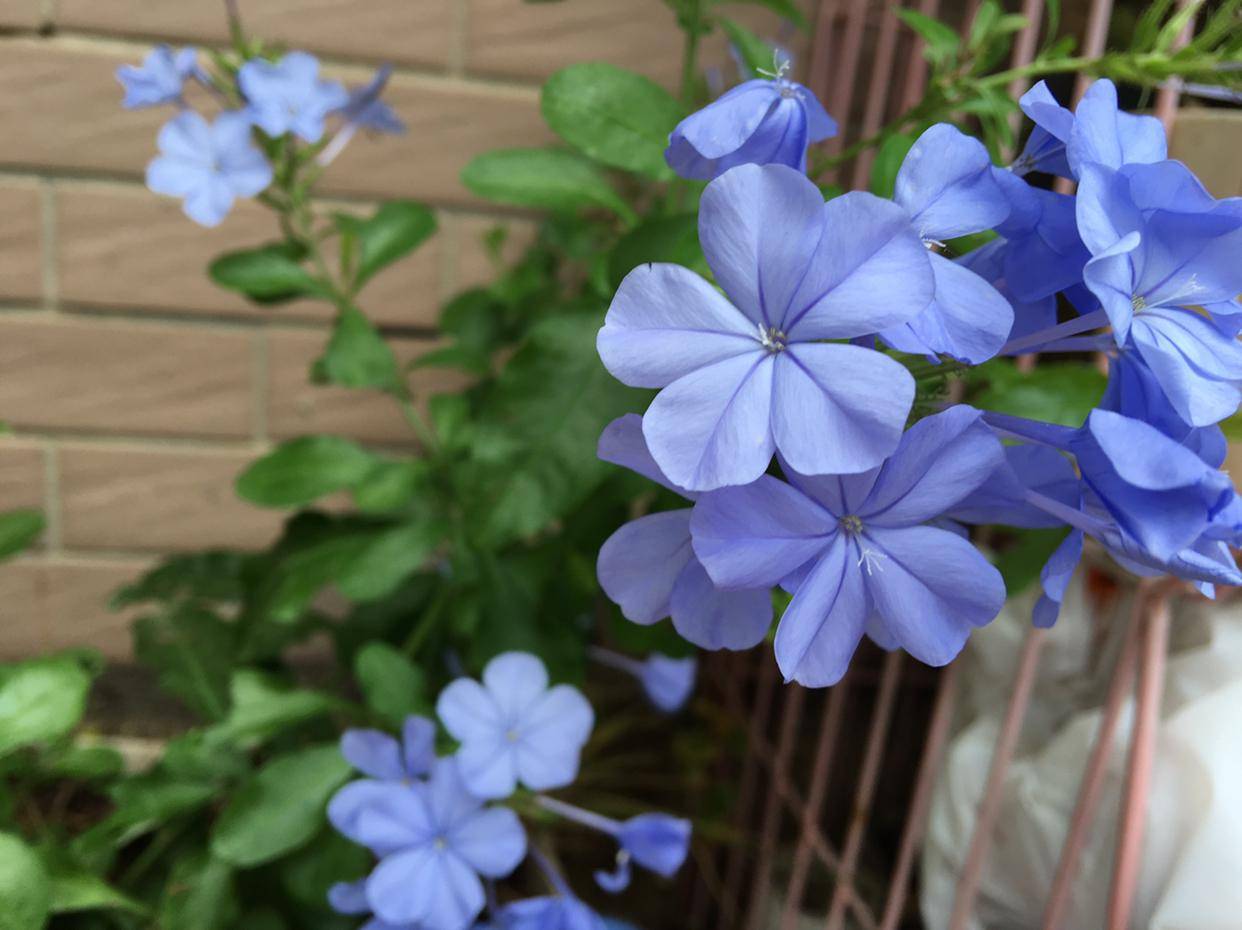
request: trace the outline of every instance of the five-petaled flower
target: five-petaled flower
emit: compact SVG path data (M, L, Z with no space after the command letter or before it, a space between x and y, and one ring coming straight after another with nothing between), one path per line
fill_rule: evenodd
M248 112L253 122L269 136L277 137L289 132L310 143L317 143L323 136L326 116L348 105L350 97L340 82L319 79L319 60L305 52L296 51L288 53L275 63L260 59L253 59L243 64L238 73L238 84L248 103Z
M166 104L183 104L183 91L186 81L198 74L197 49L189 47L176 51L165 45L160 45L147 54L141 66L121 65L115 73L125 92L123 107L130 109L144 108Z

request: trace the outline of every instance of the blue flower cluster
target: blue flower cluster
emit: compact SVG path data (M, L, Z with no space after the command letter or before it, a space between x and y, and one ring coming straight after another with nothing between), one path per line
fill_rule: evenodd
M213 74L200 67L196 48L176 50L162 45L151 52L140 67L123 65L116 74L125 91L123 106L132 109L172 104L180 111L158 133L159 156L148 165L146 180L152 192L182 198L186 215L203 226L215 227L227 216L237 198L256 197L274 182L271 141L288 137L316 147L321 165L331 161L360 128L387 133L403 133L404 125L379 98L390 72L382 68L368 85L350 92L337 82L320 78L317 58L302 51L289 52L275 62L256 57L241 64L236 70ZM218 105L212 119L192 109L186 98L187 85L193 83L204 89ZM335 115L340 125L330 139L325 138L327 120ZM263 134L256 139L255 128Z
M771 587L793 596L775 634L776 659L787 680L818 687L838 682L863 636L937 666L953 660L974 628L993 620L1007 595L1000 575L968 539L967 523L1071 529L1045 569L1036 623L1050 624L1089 535L1136 574L1172 574L1201 586L1242 581L1229 549L1242 541L1242 507L1223 471L1224 441L1217 423L1237 410L1242 393L1242 199L1214 200L1185 166L1169 159L1160 121L1121 112L1112 83L1096 82L1073 112L1060 106L1041 82L1020 101L1035 127L1014 165L995 167L983 145L948 124L933 125L916 140L900 168L891 200L856 191L828 200L805 174L807 144L831 133L833 125L809 91L780 77L748 82L684 121L671 136L667 162L684 177L710 180L701 200L698 235L713 281L673 264L643 264L623 279L596 342L607 370L628 386L659 389L645 414L615 421L600 438L599 457L638 472L692 502L690 508L650 514L620 528L604 545L597 561L600 584L631 621L648 625L668 616L681 636L704 649L743 649L763 641L772 622ZM947 404L910 426L918 382L910 370L979 364L1000 355L1107 350L1111 374L1105 397L1079 430ZM1077 195L1055 193L1027 181L1036 171L1077 181ZM948 242L978 232L992 237L981 247L953 258Z
M622 823L541 793L567 787L577 778L581 752L594 726L594 713L580 691L568 685L549 686L548 673L539 658L525 653L505 653L490 661L480 682L462 677L445 688L435 705L439 722L458 747L451 756L436 757L436 723L418 716L407 719L400 742L377 730L350 730L341 739L342 754L364 777L341 788L328 805L329 820L341 834L372 851L379 861L368 877L331 888L330 904L342 914L373 915L364 930L468 930L487 908L492 930L563 928L567 930L604 930L605 921L575 896L549 860L529 843L523 824L513 809L499 804L525 788L529 802L544 812L608 835L618 846L616 870L596 875L602 889L616 893L628 886L633 863L667 877L680 869L689 851L690 823L664 814L643 814ZM499 905L490 883L513 873L528 855L548 881L553 895Z

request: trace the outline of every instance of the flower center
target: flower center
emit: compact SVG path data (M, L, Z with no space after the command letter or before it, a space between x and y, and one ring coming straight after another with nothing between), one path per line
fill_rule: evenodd
M510 729L506 731L505 736L506 741L510 743L517 743L519 739L519 735L516 729Z
M448 845L446 838L443 836L437 836L433 842L434 849L438 851L442 851L446 849Z
M862 532L863 526L861 518L855 515L847 515L840 518L839 525L845 533L852 535L856 535Z
M1148 304L1144 295L1132 295L1132 308L1135 313L1140 312L1146 308Z
M764 348L771 354L776 354L786 349L788 344L788 337L785 332L775 327L761 325L759 327L759 339Z

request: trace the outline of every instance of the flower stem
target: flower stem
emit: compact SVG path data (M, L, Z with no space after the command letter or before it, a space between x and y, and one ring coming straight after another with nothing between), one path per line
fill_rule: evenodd
M540 794L534 797L535 802L544 809L563 818L614 837L620 832L621 828L620 822L586 810L548 796Z
M1104 309L1099 309L1085 315L1011 341L1002 346L999 354L1006 355L1024 354L1039 351L1044 344L1082 333L1109 324L1109 319Z
M644 668L641 663L631 658L599 646L592 645L587 648L588 656L600 664L632 675L641 677Z

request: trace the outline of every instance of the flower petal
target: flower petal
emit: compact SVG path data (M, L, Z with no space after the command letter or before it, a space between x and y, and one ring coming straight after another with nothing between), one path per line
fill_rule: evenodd
M436 758L435 751L435 742L436 728L433 722L422 716L410 716L405 719L402 731L402 758L407 776L420 777L429 773L432 769Z
M1180 310L1145 311L1135 317L1131 331L1134 345L1178 415L1193 427L1210 426L1234 414L1242 397L1242 343L1221 334L1210 322L1192 311Z
M620 607L624 616L632 622L649 625L669 616L671 595L679 575L692 559L689 524L691 510L687 509L647 515L623 525L601 547L597 564L597 575L601 586L610 599Z
M776 85L770 81L757 79L745 82L733 88L695 114L682 121L672 134L672 139L683 138L705 159L718 159L735 151L749 139L769 111L780 99Z
M430 812L420 795L412 789L399 784L362 779L345 785L330 800L327 810L328 820L338 831L354 842L368 847L380 856L424 841L433 829Z
M865 471L881 463L897 446L914 398L914 382L906 367L882 354L859 346L840 344L797 344L776 357L771 423L777 449L794 470L806 474L851 474Z
M1154 117L1129 114L1119 110L1116 88L1109 79L1099 79L1090 86L1075 110L1075 120L1069 135L1067 150L1069 166L1078 175L1086 163L1097 163L1116 170L1126 163L1150 163L1167 159L1167 143L1163 124Z
M512 810L502 807L490 807L482 810L468 819L454 826L445 838L451 850L477 872L488 878L497 879L505 877L512 873L526 855L527 837L521 822Z
M580 750L588 739L594 724L594 711L579 690L569 685L558 685L550 690L520 723L515 749L517 768L521 782L528 788L538 791L564 787L577 778Z
M904 160L897 176L893 200L908 211L917 234L922 238L947 239L991 229L1003 222L1009 213L1008 203L992 172L991 160L983 144L947 123L938 123L927 130L917 139Z
M465 930L483 909L485 902L483 886L477 874L460 858L428 845L394 855L381 861L367 881L368 898L375 913L390 924L414 924L426 930Z
M668 481L651 455L642 432L642 418L637 414L630 413L612 421L603 431L598 442L597 455L601 460L624 467L684 496L692 498L693 494L677 487Z
M337 882L330 887L328 893L329 904L338 914L355 915L371 914L371 909L366 897L366 879L352 882Z
M773 611L770 592L766 588L734 591L725 591L717 588L698 559L694 558L683 568L674 585L670 602L673 626L683 638L707 650L743 650L753 647L763 640L771 626Z
M460 678L449 684L441 693L437 701L436 710L439 719L451 736L460 741L492 737L503 730L505 718L493 695L476 681L466 678Z
M378 730L362 729L349 729L342 735L340 743L341 752L347 762L362 773L376 779L394 781L401 781L406 775L400 746L394 738Z
M489 661L483 672L483 683L498 705L509 719L518 719L540 700L548 688L548 676L546 668L541 660L530 653L511 651L499 655Z

